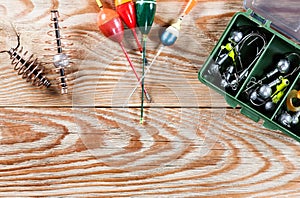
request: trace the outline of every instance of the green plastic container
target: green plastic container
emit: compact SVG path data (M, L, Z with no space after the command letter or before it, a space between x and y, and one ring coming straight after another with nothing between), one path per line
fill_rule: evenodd
M300 0L289 0L283 1L275 0L271 1L267 0L244 0L245 12L239 12L234 15L224 32L205 63L200 70L198 76L200 81L222 95L230 106L234 108L238 106L242 109L239 112L257 122L262 119L264 127L274 130L279 130L300 141L300 123L296 121L297 111L291 111L287 106L287 102L288 94L293 90L300 90L300 31L300 16L299 12L300 8ZM300 106L300 99L295 98L292 100L295 107ZM289 118L293 118L293 123Z

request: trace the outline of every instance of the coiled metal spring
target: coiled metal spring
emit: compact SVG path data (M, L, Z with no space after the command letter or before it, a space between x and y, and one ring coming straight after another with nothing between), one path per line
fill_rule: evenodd
M51 84L49 80L45 77L43 73L44 69L39 63L37 58L33 58L34 55L32 54L27 58L25 58L28 53L28 51L23 52L23 47L20 46L20 38L19 34L17 34L17 38L18 42L17 46L15 48L11 48L9 51L5 50L0 52L1 53L7 52L12 60L11 64L14 65L14 70L16 70L19 76L20 74L24 80L25 78L27 82L31 82L33 86L34 85L40 87L44 86L48 88Z

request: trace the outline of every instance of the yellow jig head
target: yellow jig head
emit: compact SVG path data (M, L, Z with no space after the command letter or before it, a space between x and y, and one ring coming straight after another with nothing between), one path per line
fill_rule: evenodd
M285 91L287 86L289 85L289 80L285 78L281 78L281 83L276 86L276 90L272 96L271 95L272 99L272 102L276 104L277 103L278 103L284 94Z
M224 49L226 49L228 51L228 55L232 60L235 64L235 58L236 60L235 56L236 52L235 52L234 48L231 43L227 43L225 46L221 46L222 51Z

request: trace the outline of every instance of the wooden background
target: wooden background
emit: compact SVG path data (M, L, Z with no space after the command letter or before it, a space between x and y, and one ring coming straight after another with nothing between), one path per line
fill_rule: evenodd
M118 45L103 37L96 26L97 6L93 0L16 0L10 1L0 0L1 30L1 50L16 46L16 39L10 25L12 22L21 36L22 46L36 55L45 67L45 72L54 85L48 90L35 88L21 79L11 67L8 54L1 54L0 71L0 196L20 196L121 197L125 196L170 197L215 197L300 197L300 147L299 143L279 132L269 130L241 115L238 110L229 108L221 97L200 83L197 78L197 73L204 62L234 13L243 9L241 0L200 0L189 16L185 16L180 38L174 46L165 49L146 77L146 85L153 99L153 103L146 103L144 125L139 124L140 88L128 99L136 81L127 62ZM58 9L60 13L63 40L66 45L64 49L69 53L73 63L68 72L70 94L61 96L55 82L56 74L51 63L53 37L48 35L51 9ZM186 1L175 1L159 0L154 24L149 38L147 56L150 61L159 47L158 35L162 28L170 23L183 9ZM126 30L124 43L139 73L141 73L141 56L137 51L130 31ZM113 8L112 1L106 1L104 6Z

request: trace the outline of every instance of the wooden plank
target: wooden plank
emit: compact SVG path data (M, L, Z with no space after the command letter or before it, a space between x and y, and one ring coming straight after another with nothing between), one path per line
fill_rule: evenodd
M128 99L136 83L134 77L118 45L102 36L95 25L98 9L94 1L67 0L45 1L34 0L8 1L0 0L0 45L2 50L17 45L13 31L5 31L11 21L21 35L21 41L25 49L35 54L42 63L49 78L54 86L49 90L35 88L22 80L13 70L7 54L0 54L0 197L38 197L42 196L65 197L122 197L126 196L171 197L199 196L212 197L299 197L300 182L299 142L279 132L269 130L243 116L236 110L230 108L219 95L200 83L197 78L197 73L210 53L234 12L242 10L242 0L198 0L197 6L184 20L180 38L174 46L165 49L147 76L146 85L153 99L152 103L145 103L145 125L139 125L140 106L140 88ZM53 38L48 35L51 9L58 9L61 14L62 33L73 63L68 73L71 94L62 96L55 84L56 75L51 62ZM159 46L158 35L162 27L168 25L182 10L186 1L158 0L158 8L148 44L148 60L152 60ZM125 45L139 73L141 73L141 56L137 51L130 31L126 30L125 35L126 40ZM113 8L113 1L105 1L104 6Z
M62 108L3 108L0 114L1 137L0 142L0 196L69 196L73 197L102 196L108 197L139 196L174 196L178 197L189 196L225 196L235 197L248 196L253 197L260 196L271 197L299 195L300 165L298 157L300 153L299 143L278 132L272 132L242 116L235 110L224 110L226 116L212 109L198 109L150 108L147 113L148 123L143 126L139 125L137 120L129 119L128 113L133 117L138 116L139 109L109 108L80 108L76 109ZM159 116L163 112L164 116Z
M45 72L53 84L53 88L49 90L41 90L31 86L23 80L13 70L7 54L1 54L0 75L4 77L0 79L0 106L72 106L73 97L79 97L88 95L94 98L93 105L100 106L109 106L116 102L126 102L128 97L137 83L125 58L119 46L103 36L98 30L96 23L96 18L98 11L96 4L88 1L73 1L69 3L65 1L42 2L37 0L28 2L27 1L9 2L1 0L1 15L6 22L2 26L11 21L21 35L21 43L27 51L36 55L45 67ZM182 98L189 106L208 106L212 103L220 103L219 106L227 106L224 101L214 100L208 93L209 89L198 81L197 73L209 54L216 41L223 31L234 11L242 10L242 1L218 1L200 1L191 14L184 19L180 37L174 46L165 49L146 77L146 86L154 99L152 104L145 104L151 106L180 106L176 92L184 90L189 93L191 99ZM69 53L74 64L68 71L70 94L66 96L61 95L55 79L59 76L53 71L54 67L51 62L53 53L53 38L46 33L53 29L49 27L50 19L50 10L55 8L60 11L61 21L63 40L69 46L64 48ZM154 25L151 32L147 52L149 61L151 61L159 46L159 33L163 27L170 23L172 19L176 18L185 5L184 1L158 1L158 7ZM141 74L141 56L137 51L130 30L125 30L125 45L136 68ZM16 45L16 39L12 30L1 33L3 48L8 49ZM133 105L140 103L140 87L129 101ZM109 7L113 7L108 0L105 5ZM122 93L126 91L127 96ZM170 94L163 95L165 92ZM9 33L8 37L5 33Z

